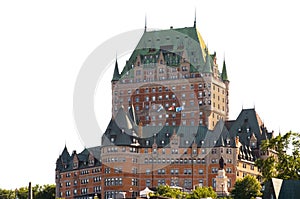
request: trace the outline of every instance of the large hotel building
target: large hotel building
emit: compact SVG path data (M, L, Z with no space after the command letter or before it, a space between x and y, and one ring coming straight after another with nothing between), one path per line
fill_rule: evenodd
M272 133L268 132L262 121L254 109L243 109L236 120L229 120L229 82L226 66L224 59L220 73L216 53L210 53L203 39L197 30L195 21L194 26L176 29L172 27L166 30L152 31L145 31L132 54L120 73L117 60L112 79L112 117L102 138L102 145L95 148L85 149L80 153L69 153L66 146L56 162L56 196L64 198L92 198L96 195L100 198L130 198L139 196L139 192L147 187L154 189L160 185L178 186L190 191L196 186L212 186L216 191L216 178L219 167L219 161L222 156L226 164L225 169L228 180L227 185L229 192L237 179L249 174L260 178L260 173L254 163L257 158L263 158L268 154L260 151L260 141L272 138Z

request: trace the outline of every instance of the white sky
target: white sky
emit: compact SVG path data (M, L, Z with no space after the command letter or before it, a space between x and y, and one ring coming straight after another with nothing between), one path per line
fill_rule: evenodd
M120 33L144 27L144 18L147 13L147 27L165 29L171 26L178 28L193 25L195 7L197 10L197 27L209 48L210 52L216 51L221 66L225 52L228 74L231 81L230 90L230 119L235 119L243 108L255 108L270 130L285 132L291 130L299 132L297 116L300 111L298 96L298 79L300 35L299 25L300 13L297 1L288 0L282 1L259 0L243 1L224 0L200 1L156 1L94 1L35 1L0 1L0 152L0 188L14 188L27 185L30 180L34 184L55 183L54 177L55 163L66 142L70 153L74 150L80 151L84 148L77 133L73 117L73 92L76 78L83 63L90 53L103 42ZM96 94L96 112L100 127L104 130L110 118L110 97L100 102L100 97ZM111 70L107 74L99 87L107 92L106 97L110 95ZM125 61L120 59L119 66L123 68Z

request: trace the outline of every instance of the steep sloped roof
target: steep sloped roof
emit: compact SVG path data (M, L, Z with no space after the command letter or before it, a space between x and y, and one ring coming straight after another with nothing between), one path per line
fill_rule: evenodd
M239 141L244 145L250 146L250 139L253 133L257 139L259 145L261 141L266 139L266 134L268 134L267 130L264 125L262 121L256 112L255 109L243 109L240 113L238 117L230 126L229 133L230 131L231 137L239 136Z
M164 57L166 61L166 65L171 66L178 66L184 51L185 54L186 52L187 60L191 65L192 69L200 72L204 72L204 66L206 62L206 46L202 37L195 27L187 27L183 28L152 31L146 31L142 36L138 44L122 71L121 76L131 70L135 62L137 57L140 56L142 64L156 63L160 53L163 52Z

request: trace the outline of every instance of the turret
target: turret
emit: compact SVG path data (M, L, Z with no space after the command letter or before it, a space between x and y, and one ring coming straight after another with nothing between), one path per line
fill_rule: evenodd
M225 83L226 88L225 93L226 91L225 95L226 94L225 98L226 100L226 120L230 119L229 118L229 84L230 82L228 78L226 65L225 60L225 58L224 58L222 71L221 76L222 81Z
M221 72L221 77L224 82L228 81L229 82L227 74L226 63L225 64L225 59L224 59L223 63L222 74Z
M113 75L112 82L119 81L119 80L121 77L119 73L118 64L117 60L116 59L114 71Z

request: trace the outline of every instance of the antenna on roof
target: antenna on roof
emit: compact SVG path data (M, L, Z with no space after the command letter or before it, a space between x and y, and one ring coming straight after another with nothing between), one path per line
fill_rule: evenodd
M146 32L147 28L147 15L145 13L145 23L144 32Z
M195 13L194 16L195 14L194 23L194 28L196 28L196 7L195 9Z

